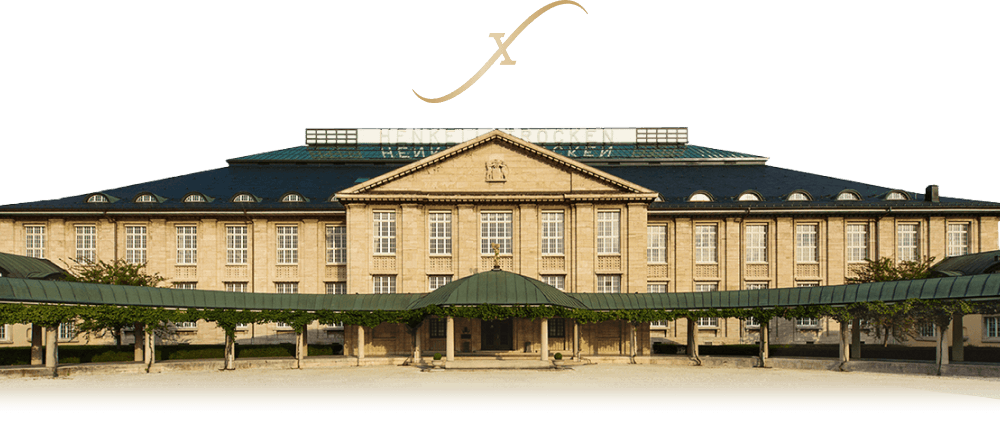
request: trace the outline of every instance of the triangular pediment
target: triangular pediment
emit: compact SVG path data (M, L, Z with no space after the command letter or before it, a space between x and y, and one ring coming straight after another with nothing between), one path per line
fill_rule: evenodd
M345 200L359 196L403 195L438 196L510 196L595 195L611 197L626 196L651 200L657 196L655 192L497 130L489 133L370 180L339 192L336 197Z

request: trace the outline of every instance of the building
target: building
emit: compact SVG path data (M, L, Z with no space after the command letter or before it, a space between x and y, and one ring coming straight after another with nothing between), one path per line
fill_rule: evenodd
M936 185L919 194L768 166L763 157L690 145L686 128L599 128L591 129L306 129L306 145L228 160L228 167L73 197L0 207L0 251L58 261L124 260L145 263L176 287L262 293L426 293L452 281L498 267L573 293L711 292L842 284L866 258L892 257L900 261L931 256L941 258L996 249L1000 204L940 197ZM539 322L517 319L502 323L455 319L459 350L539 352ZM838 324L820 317L772 323L771 342L837 342ZM699 318L700 341L715 344L757 342L758 324L731 318ZM624 324L601 323L582 327L582 351L587 354L625 354L628 350L621 340ZM365 354L407 354L412 344L402 326L383 324L366 335ZM646 351L650 340L685 342L687 324L680 320L641 327L638 352ZM294 340L292 330L279 324L251 325L240 331L239 341L258 343ZM174 324L178 341L221 343L222 333L206 323ZM349 350L356 334L335 325L311 327L310 343L345 339ZM432 320L419 331L429 352L444 346L442 320ZM569 348L567 329L557 321L548 323L550 351ZM27 345L27 325L6 325L4 345ZM997 327L981 327L980 336L967 336L972 346L996 339ZM970 315L965 321L997 321Z

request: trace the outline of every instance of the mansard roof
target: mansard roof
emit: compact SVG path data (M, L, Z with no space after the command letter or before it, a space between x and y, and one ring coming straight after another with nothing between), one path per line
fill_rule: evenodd
M171 213L326 212L345 209L335 198L336 193L433 157L461 144L394 143L385 145L362 142L350 144L318 144L233 159L227 167L58 199L0 206L0 215L22 214ZM976 210L994 213L1000 210L1000 203L942 197L937 202L925 201L922 193L905 192L909 200L886 200L887 193L897 189L775 167L767 166L763 157L687 145L685 129L683 141L664 143L612 142L591 144L529 143L581 167L587 167L659 194L660 199L650 205L651 210L687 212L713 212L757 210L816 210L822 212L833 210L886 210L953 209L965 212ZM88 203L87 198L96 193L118 198L132 198L141 193L155 194L160 202L140 203L129 200ZM837 194L846 190L857 191L862 198L858 201L835 201ZM220 200L184 203L183 198L192 191ZM696 191L708 192L715 200L711 202L689 202L688 198ZM238 193L249 193L259 200L252 202L234 202L227 200ZM748 190L761 194L761 201L738 201L739 195ZM291 191L301 194L306 200L302 202L281 202L282 196ZM807 192L812 201L787 201L787 196L796 191ZM523 139L512 133L516 142Z

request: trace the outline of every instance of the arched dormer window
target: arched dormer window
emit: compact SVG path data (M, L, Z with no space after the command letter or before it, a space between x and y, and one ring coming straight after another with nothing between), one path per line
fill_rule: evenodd
M811 201L812 199L810 195L807 192L799 190L800 191L795 191L788 195L786 201Z
M840 201L859 201L862 199L858 193L851 191L844 191L839 193L835 200Z
M760 195L754 192L745 192L739 196L738 200L741 201L761 201L762 199Z
M241 203L257 202L254 196L248 193L240 193L233 197L232 202L236 202Z
M282 197L281 202L303 202L305 201L303 197L299 194L295 193L288 193Z
M186 203L200 203L207 202L205 196L197 193L193 193L185 197L183 201Z
M154 195L146 193L142 194L141 194L135 198L134 202L139 203L154 203L158 202L158 201Z
M688 200L690 202L711 202L715 200L706 192L696 192L690 196Z
M109 202L107 197L102 194L93 194L87 198L87 202L90 203L105 203Z
M885 200L909 200L908 195L904 192L898 190L889 192L885 197Z

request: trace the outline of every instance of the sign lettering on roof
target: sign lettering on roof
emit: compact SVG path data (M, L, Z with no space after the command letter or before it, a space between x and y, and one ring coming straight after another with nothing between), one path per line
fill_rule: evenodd
M618 144L672 144L679 145L688 143L687 128L516 128L500 130L526 141L541 145L595 145ZM363 145L437 145L449 146L470 140L488 133L493 129L431 128L416 128L414 129L306 129L306 144L316 146Z

